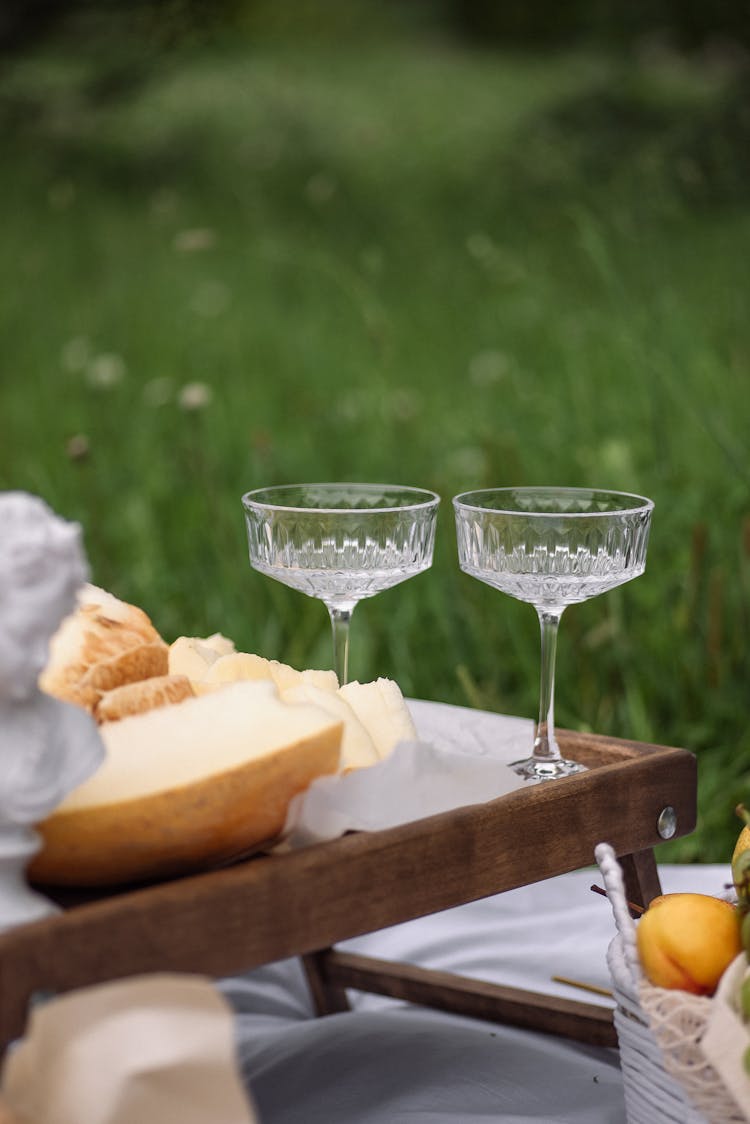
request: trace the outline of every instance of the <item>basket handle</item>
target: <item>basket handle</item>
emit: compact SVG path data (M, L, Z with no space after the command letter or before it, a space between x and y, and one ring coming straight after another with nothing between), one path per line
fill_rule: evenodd
M607 843L599 843L595 849L595 857L602 875L607 893L612 909L617 930L621 937L624 956L634 982L638 983L643 978L636 943L636 927L628 907L622 871L612 847Z

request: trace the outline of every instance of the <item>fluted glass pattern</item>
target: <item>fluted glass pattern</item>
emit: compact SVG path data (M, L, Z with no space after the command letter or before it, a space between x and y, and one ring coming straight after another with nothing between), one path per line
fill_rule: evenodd
M421 489L392 486L347 484L303 485L263 489L243 496L251 564L255 569L309 595L331 603L353 603L387 589L427 569L432 564L438 496Z
M561 608L591 598L644 573L653 503L645 498L622 493L569 489L543 489L521 488L480 491L457 497L454 502L460 568L468 574L518 599L540 607Z

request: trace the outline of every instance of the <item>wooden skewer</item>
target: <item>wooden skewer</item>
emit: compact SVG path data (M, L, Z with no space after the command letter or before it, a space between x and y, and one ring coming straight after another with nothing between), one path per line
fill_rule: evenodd
M625 902L631 911L640 914L646 912L645 908L629 901ZM607 891L597 885L594 884L590 886L591 890L605 897L608 897Z
M591 984L562 976L554 975L550 978L555 982L564 984L603 996L613 998L613 991Z

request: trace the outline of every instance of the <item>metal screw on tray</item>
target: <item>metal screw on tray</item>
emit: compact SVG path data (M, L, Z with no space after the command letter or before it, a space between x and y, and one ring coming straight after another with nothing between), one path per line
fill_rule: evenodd
M515 771L530 781L550 780L582 771L583 765L563 758L554 733L554 691L556 644L560 618L567 605L582 602L638 577L644 572L653 502L646 498L621 492L555 487L486 488L454 497L459 560L462 571L536 608L541 626L541 668L540 707L532 756L514 764Z
M413 487L348 483L326 483L269 487L249 492L242 497L247 529L250 562L256 570L327 604L333 632L334 668L342 685L348 681L349 624L357 603L426 570L432 564L436 518L440 497L431 491Z
M673 806L669 805L663 808L659 815L657 822L657 830L662 839L670 839L675 835L677 828L677 815Z
M57 517L40 498L21 492L0 492L0 930L44 916L56 908L25 883L25 867L41 843L32 826L47 817L66 795L92 774L104 758L104 748L94 720L85 710L42 693L37 684L48 659L49 641L64 618L75 609L77 589L88 579L88 568L82 546L80 526Z

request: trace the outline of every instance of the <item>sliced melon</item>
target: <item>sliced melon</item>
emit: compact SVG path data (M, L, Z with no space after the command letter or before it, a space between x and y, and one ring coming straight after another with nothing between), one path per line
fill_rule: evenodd
M215 684L246 680L270 679L282 693L291 687L304 683L333 693L339 688L338 679L334 671L307 669L301 671L275 660L268 659L259 655L241 652L234 652L217 657L199 678L199 682L205 684Z
M366 767L376 763L379 759L373 740L350 706L339 693L324 689L307 682L301 682L282 692L282 698L286 701L294 703L308 703L316 705L336 719L343 722L343 730L339 768L343 772L353 768Z
M168 673L185 675L192 680L201 680L214 661L218 659L220 654L212 645L208 644L206 640L194 637L181 636L170 645L168 659Z
M270 660L270 667L271 677L282 692L299 683L305 683L323 690L334 692L338 690L339 684L338 678L335 672L331 670L305 669L300 671L288 665L275 660Z
M110 885L171 876L220 863L252 849L278 835L283 826L289 801L318 775L337 772L343 724L315 705L285 703L270 682L232 684L220 691L100 726L108 756L94 775L71 793L50 817L37 826L44 845L29 867L29 878L40 883L80 886Z
M338 693L350 706L372 738L379 758L386 758L398 742L404 740L415 740L417 736L416 728L399 687L393 680L381 678L375 681L366 683L353 681L341 687Z
M215 651L219 655L226 655L236 651L236 647L234 641L226 637L222 633L218 632L200 640L201 644Z
M243 681L271 680L269 660L255 654L236 652L219 656L211 664L201 678L202 682L215 684Z

